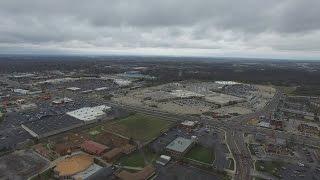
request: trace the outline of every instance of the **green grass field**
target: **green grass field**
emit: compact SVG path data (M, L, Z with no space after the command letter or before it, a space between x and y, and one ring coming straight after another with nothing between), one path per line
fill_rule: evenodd
M214 160L214 151L212 150L199 145L197 145L191 149L186 155L185 157L191 159L205 163L210 164L212 164Z
M114 124L123 128L124 128L124 131L118 133L126 133L121 135L123 135L134 139L134 140L147 141L151 140L156 137L162 132L166 131L169 128L170 124L168 121L160 119L159 118L147 115L139 114L135 114L130 116L123 119L121 119Z
M97 135L98 135L104 131L103 128L103 126L99 125L97 126L96 126L92 128L90 128L87 132L88 136L89 134L90 136L94 141L96 139Z
M120 163L122 166L139 167L143 167L151 163L155 162L156 158L157 160L157 155L149 151L145 150L143 150L144 156L143 156L142 152L138 151L136 151L133 153L127 156L120 158L120 160L116 163ZM145 156L146 159L144 159ZM145 161L146 160L146 163Z
M255 166L257 171L267 172L268 173L273 175L277 177L279 177L279 173L278 175L280 168L281 170L281 167L286 165L286 163L285 162L277 161L263 161L259 160L255 162Z

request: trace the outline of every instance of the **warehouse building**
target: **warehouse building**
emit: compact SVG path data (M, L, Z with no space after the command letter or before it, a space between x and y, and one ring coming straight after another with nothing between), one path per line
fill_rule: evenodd
M88 107L84 107L74 111L68 112L67 113L68 115L73 117L77 119L85 122L86 123L91 122L89 123L93 122L102 116L106 114L106 110L107 111L111 109L111 107L104 105L100 105L102 106Z
M244 102L245 100L242 98L225 94L212 92L204 97L205 101L213 103L221 106L225 106L238 103L240 102Z
M20 94L25 95L29 94L30 91L25 89L13 89L13 92Z
M227 85L233 85L242 84L234 81L215 81L216 84Z
M173 156L177 157L181 157L191 149L194 144L194 141L190 139L188 139L181 137L177 137L176 139L172 141L169 145L166 146L166 151Z
M190 91L182 90L174 90L174 91L170 93L172 95L179 98L188 98L199 97L203 97L204 95Z
M127 86L131 84L133 82L129 80L119 79L114 79L114 83L115 83L120 86Z
M86 141L81 145L81 149L86 152L90 154L96 155L100 156L101 155L107 150L110 148L104 145L93 141Z

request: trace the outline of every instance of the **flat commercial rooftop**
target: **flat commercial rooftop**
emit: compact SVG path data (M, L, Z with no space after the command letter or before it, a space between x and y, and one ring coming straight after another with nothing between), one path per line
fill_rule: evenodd
M231 85L242 84L234 81L215 81L215 83L220 84L227 85Z
M198 97L202 97L204 96L198 93L193 92L184 90L176 90L170 93L172 94L172 95L177 97L184 98Z
M119 79L114 79L114 82L120 86L127 86L131 84L133 82L129 80Z
M244 101L244 99L234 96L225 94L212 92L212 93L208 94L210 95L205 96L205 101L210 102L221 105L226 105L232 102L239 102Z
M77 127L82 126L83 122L72 117L67 115L47 115L49 116L44 116L39 119L29 122L22 124L22 128L29 132L33 137L38 137L36 138L44 137L60 133L71 129Z
M65 89L68 89L66 90L76 91L81 89L82 88L74 87L70 87Z
M88 107L84 107L74 111L68 112L67 113L68 115L73 117L82 121L89 121L94 120L101 116L105 114L105 111L111 109L111 107L104 105L100 105L102 106Z
M193 142L193 140L184 138L182 137L177 137L177 138L168 145L167 145L166 149L172 150L178 152L182 153L186 151L188 148Z

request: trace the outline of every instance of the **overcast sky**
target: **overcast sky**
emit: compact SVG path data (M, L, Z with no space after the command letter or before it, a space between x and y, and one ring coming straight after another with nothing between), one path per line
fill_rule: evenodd
M0 0L0 53L79 53L118 54L198 56L268 57L281 58L291 58L320 59L320 0Z

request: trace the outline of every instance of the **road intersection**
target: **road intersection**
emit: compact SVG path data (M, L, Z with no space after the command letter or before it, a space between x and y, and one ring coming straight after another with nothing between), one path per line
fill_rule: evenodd
M174 114L155 110L155 109L139 107L130 105L121 104L114 102L110 102L109 105L118 106L134 111L161 117L174 122L179 122L187 120L201 121L200 122L225 131L226 133L226 140L231 152L233 155L236 165L235 175L234 179L252 179L251 174L252 169L253 171L253 162L249 151L245 143L244 138L245 133L257 134L255 133L273 134L277 137L286 138L294 138L297 143L306 144L313 146L320 146L320 142L317 138L294 134L287 132L272 130L273 129L260 128L255 126L247 125L247 121L254 118L258 118L261 116L271 115L276 108L282 95L283 94L278 90L272 99L265 107L258 111L249 114L233 117L222 121L214 120L209 118L186 115Z

